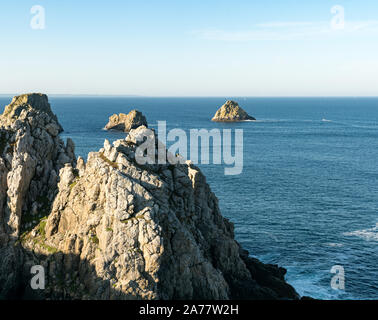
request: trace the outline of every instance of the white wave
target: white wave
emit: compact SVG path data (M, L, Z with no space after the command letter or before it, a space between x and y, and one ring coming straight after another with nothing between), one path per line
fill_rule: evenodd
M327 243L324 245L331 247L341 247L344 245L340 243Z
M285 120L271 119L259 119L257 120L245 120L247 121L251 121L261 123L279 122L285 122Z
M323 117L322 122L332 122L332 120L329 120L324 118Z
M356 236L361 238L367 241L378 241L378 222L375 227L369 229L361 230L354 231L350 232L343 233L344 236Z
M293 286L300 296L309 296L316 299L335 300L343 299L345 292L332 290L330 286L326 286L321 282L329 275L322 272L316 271L310 272L306 272L300 267L291 266L293 267L286 266L287 271L286 280L289 284Z

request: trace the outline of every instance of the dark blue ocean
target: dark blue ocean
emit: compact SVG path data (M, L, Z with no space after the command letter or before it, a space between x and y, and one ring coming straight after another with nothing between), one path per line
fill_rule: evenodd
M103 146L104 139L115 140L126 136L122 133L107 132L102 130L110 115L136 108L145 114L151 127L159 120L166 120L168 129L181 128L189 133L189 129L240 128L244 130L244 169L240 176L224 176L224 165L199 165L206 175L209 184L219 199L222 213L235 223L236 238L253 255L265 262L278 264L288 269L287 279L300 294L323 299L378 299L378 98L233 98L251 115L255 116L259 121L228 124L214 123L209 120L226 99L222 98L157 98L105 97L53 97L49 100L64 129L63 138L71 137L76 145L76 154L86 158L88 151L96 151ZM330 271L335 264L345 268L345 290L334 290L329 286L333 275ZM0 97L0 104L4 106L9 103L11 97Z

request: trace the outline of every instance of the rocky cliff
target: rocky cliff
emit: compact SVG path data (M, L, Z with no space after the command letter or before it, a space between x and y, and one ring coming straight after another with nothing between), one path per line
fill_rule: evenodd
M233 122L251 120L256 120L255 118L249 115L239 106L237 102L228 100L222 107L218 109L216 113L212 119L212 121L221 122Z
M117 115L118 114L115 114L109 117L109 121L105 127L106 130L114 130L118 131L129 132L130 130L138 128L138 127L143 125L147 127L148 126L146 118L142 113L137 110L132 110L127 114L121 113Z
M59 172L65 165L76 166L73 141L69 139L65 145L58 135L62 129L51 109L46 95L38 94L16 96L0 117L0 296L13 291L17 286L20 280L20 267L23 262L23 249L17 243L22 233L30 229L38 223L41 218L49 214L50 205L58 192L57 183L59 179Z
M86 162L80 157L76 160L72 141L63 142L50 127L58 125L56 118L51 116L51 110L42 108L48 98L41 95L24 109L12 122L3 115L0 119L1 136L0 173L0 298L73 299L297 299L298 295L293 288L284 281L285 270L274 265L266 265L250 257L234 239L233 224L221 215L216 197L211 191L205 177L198 168L190 163L174 165L139 165L135 159L136 149L145 134L154 135L154 131L143 126L131 131L126 139L118 140L111 145L107 140L99 151L90 153ZM45 268L47 285L45 290L32 290L30 286L30 268L34 265L41 265Z

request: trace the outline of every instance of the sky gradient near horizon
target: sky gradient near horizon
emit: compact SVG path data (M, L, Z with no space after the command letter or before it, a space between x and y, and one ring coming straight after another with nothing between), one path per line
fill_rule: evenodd
M374 0L321 0L313 1L291 0L267 0L263 1L243 0L201 0L185 1L160 0L129 1L113 0L103 1L3 0L0 7L0 74L0 94L13 94L36 91L51 94L139 95L152 96L378 96L378 2ZM33 30L29 24L35 15L30 10L35 5L41 5L45 10L46 27L42 30ZM345 28L331 28L337 14L330 11L336 5L343 6L345 18Z

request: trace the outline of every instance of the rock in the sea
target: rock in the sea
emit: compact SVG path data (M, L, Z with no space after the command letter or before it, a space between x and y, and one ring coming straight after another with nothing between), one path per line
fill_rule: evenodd
M229 100L216 112L216 113L212 119L212 121L221 122L233 122L249 120L256 120L255 118L249 115L239 106L237 102Z
M173 165L167 164L138 164L136 160L137 148L144 141L139 137L146 135L157 138L154 131L142 126L130 132L127 138L110 143L106 140L103 147L97 152L90 152L86 164L82 158L72 159L74 145L71 140L65 147L61 140L47 131L49 115L40 113L33 118L27 117L17 120L11 128L0 127L3 147L0 158L0 298L55 299L298 299L298 294L284 279L285 269L272 265L266 265L253 258L235 241L233 224L221 215L217 197L213 194L200 169L190 163ZM35 265L44 266L47 286L44 291L30 289L31 269Z
M110 130L115 130L119 131L128 132L133 129L135 129L143 125L147 127L148 127L147 121L145 116L140 112L137 110L132 110L127 114L121 113L117 115L117 114L112 115L109 119L108 123L105 127L105 129Z

